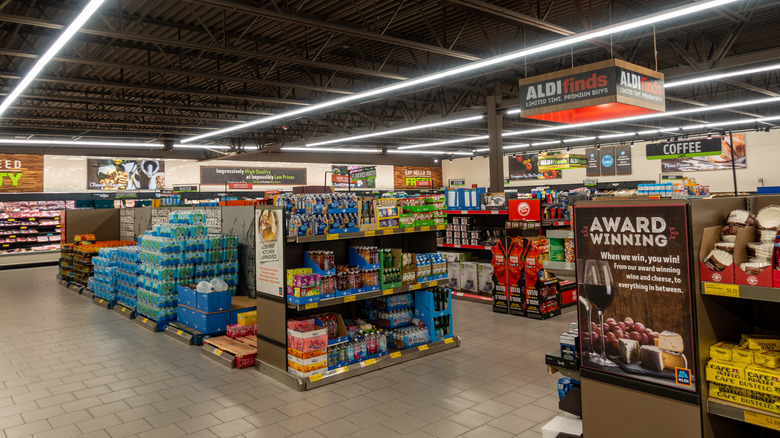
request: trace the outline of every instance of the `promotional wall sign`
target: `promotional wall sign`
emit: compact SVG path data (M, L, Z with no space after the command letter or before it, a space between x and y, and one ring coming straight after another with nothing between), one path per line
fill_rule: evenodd
M377 171L375 166L332 166L333 176L332 180L334 188L348 188L348 183L351 178L352 188L376 188L376 183Z
M615 163L616 171L617 175L628 175L632 173L632 150L633 148L627 145L621 145L615 147Z
M43 192L43 155L16 154L0 154L0 192Z
M553 179L562 178L562 171L553 169L551 170L540 170L538 166L540 155L534 154L524 155L508 156L509 172L509 176L510 180L545 179Z
M611 146L602 146L600 149L600 157L599 161L600 169L600 175L604 176L615 175L616 171L615 148Z
M538 161L537 166L540 171L551 170L555 170L577 168L583 168L587 166L587 158L583 155L570 154L545 155L541 156Z
M165 162L161 160L131 160L109 159L87 159L87 190L156 190L165 188Z
M661 158L662 173L672 173L696 171L723 170L730 170L732 166L732 154L729 136L720 137L689 139L666 143L666 142L655 144L652 150L655 155L651 158L651 150L648 149L648 159ZM747 167L745 134L734 134L734 168L743 169ZM668 157L667 152L673 154L685 154L685 156L677 158Z
M596 187L598 184L598 179L592 178L587 178L583 180L583 185L586 187Z
M228 189L238 189L249 190L253 189L254 185L253 183L228 183Z
M258 206L255 213L256 233L255 241L256 251L256 292L277 297L283 297L285 288L284 261L284 232L283 211L281 207L263 206Z
M187 192L197 192L198 190L198 185L174 185L173 187L173 191L178 193Z
M246 183L268 185L307 185L307 168L269 168L247 167L227 167L203 166L200 168L201 178L201 185L224 185L227 183Z
M539 199L510 199L507 201L508 205L509 220L534 221L541 221L541 205Z
M429 189L442 187L442 171L441 167L421 167L399 166L394 166L394 189Z
M665 111L664 74L619 60L614 59L519 80L519 87L522 115L526 117L563 123L578 123Z
M693 328L691 274L689 267L689 243L686 204L654 204L654 205L574 206L574 212L580 318L581 367L665 387L696 392L696 363Z

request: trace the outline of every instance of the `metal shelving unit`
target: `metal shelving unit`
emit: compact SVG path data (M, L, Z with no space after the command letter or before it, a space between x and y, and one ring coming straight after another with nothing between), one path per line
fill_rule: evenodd
M706 408L708 413L735 420L775 430L780 432L780 414L770 412L756 409L709 397L706 401Z
M307 310L330 306L345 303L364 300L381 296L391 295L425 289L431 287L435 287L440 284L445 285L449 282L447 277L442 279L389 289L382 289L375 291L349 295L341 297L330 298L316 302L304 304L299 304L287 303L288 308L299 310Z
M304 243L319 242L337 240L346 240L365 237L371 237L387 235L392 235L422 232L445 230L445 225L436 225L419 227L397 228L390 228L377 230L363 231L347 233L339 233L320 235L288 237L286 242L293 243Z

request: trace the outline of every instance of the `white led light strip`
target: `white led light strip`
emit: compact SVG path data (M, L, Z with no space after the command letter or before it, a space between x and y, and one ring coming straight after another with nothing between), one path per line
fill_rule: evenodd
M72 38L78 31L92 16L103 3L106 0L91 0L76 18L57 39L54 43L36 62L33 67L16 87L6 98L0 105L0 116L4 113L18 97L32 82L49 62Z
M586 41L673 19L677 19L738 1L739 0L715 0L707 2L699 2L642 18L631 20L624 23L559 39L554 42L471 63L455 68L386 86L305 107L268 117L258 119L238 125L184 139L181 143L187 143L225 134L276 121L295 117L346 104L364 100L370 97L410 88L427 83L436 82L442 79L517 60L521 58L559 48L566 47Z
M43 139L20 139L0 138L0 145L24 145L47 146L67 146L90 147L151 148L159 148L163 145L152 143L128 142L94 141L49 140ZM187 145L175 144L173 148L182 149L205 149L226 150L231 148L229 146L219 145Z
M550 132L589 127L632 122L641 120L658 119L690 114L700 113L751 105L761 105L771 103L780 102L780 97L769 98L715 105L704 107L698 107L661 113L641 115L622 118L566 125L562 125L517 131L503 132L502 137L509 137ZM488 140L488 136L478 136L459 139L398 147L402 150L414 149L438 146L457 144L474 141Z

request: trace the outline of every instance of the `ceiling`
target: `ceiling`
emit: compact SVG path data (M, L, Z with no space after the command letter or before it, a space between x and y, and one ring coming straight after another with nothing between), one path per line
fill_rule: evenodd
M303 0L288 1L206 0L153 1L149 0L109 0L0 119L0 138L141 141L160 146L164 139L180 140L248 121L440 71L694 2L677 0ZM441 82L232 133L205 141L232 146L235 152L278 151L281 146L412 125L484 112L487 95L498 95L507 108L517 99L517 79L617 57L664 73L667 80L772 63L780 61L780 1L744 0L690 17L608 37ZM0 0L0 97L7 95L85 4L87 0ZM667 110L780 95L780 78L777 70L667 90ZM368 139L343 145L393 149L397 146L487 134L485 120ZM709 121L771 114L769 106L709 113ZM605 130L581 130L521 140L560 139L636 128L622 125ZM547 124L519 117L504 117L504 130ZM486 145L477 141L447 149L469 151ZM663 123L703 120L701 115ZM198 151L204 157L213 156L213 151ZM658 121L639 126L658 126Z

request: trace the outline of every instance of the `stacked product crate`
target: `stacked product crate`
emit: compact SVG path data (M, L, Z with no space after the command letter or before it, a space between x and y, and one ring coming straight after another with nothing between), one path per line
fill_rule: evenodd
M161 324L177 320L178 285L190 284L216 277L222 278L227 284L231 294L235 295L238 278L238 260L237 238L231 235L215 234L207 234L205 212L200 210L179 210L169 214L169 223L156 225L139 239L141 267L137 296L139 313Z
M116 286L117 290L117 301L124 306L129 308L135 310L137 306L137 293L141 271L140 247L136 246L128 246L130 247L118 248L112 254L116 261L116 269L115 274L117 278Z

